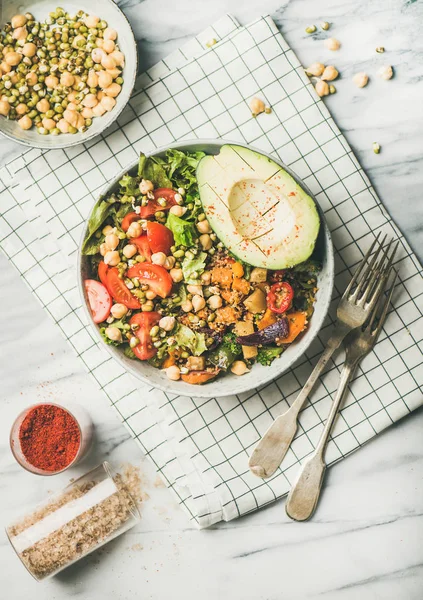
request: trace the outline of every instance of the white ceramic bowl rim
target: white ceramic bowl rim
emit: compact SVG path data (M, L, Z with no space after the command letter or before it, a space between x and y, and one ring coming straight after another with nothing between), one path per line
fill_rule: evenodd
M325 296L319 298L319 291L317 294L315 308L309 327L300 340L293 344L277 359L268 368L256 363L249 373L241 377L228 373L204 385L194 385L179 381L170 381L163 372L147 363L127 358L117 347L105 344L98 327L94 324L85 294L83 273L84 269L83 262L84 258L81 252L82 244L86 234L86 225L82 233L78 254L78 286L85 314L95 331L96 336L116 360L128 371L143 382L167 392L183 396L210 398L227 396L246 392L263 386L284 373L304 354L318 333L328 312L334 284L334 259L331 235L320 206L309 189L290 169L274 156L252 146L229 140L194 139L182 141L164 146L146 153L147 157L163 154L169 149L179 149L192 152L207 147L216 150L225 144L240 145L266 156L278 164L289 173L314 200L318 209L321 222L320 236L324 237L324 247L323 268L320 276L325 270L326 286L323 291ZM98 197L107 195L123 176L137 166L138 161L130 164L103 187Z

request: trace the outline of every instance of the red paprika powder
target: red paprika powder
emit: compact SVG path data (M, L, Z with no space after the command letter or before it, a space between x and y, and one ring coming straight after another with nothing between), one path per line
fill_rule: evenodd
M62 470L72 462L80 448L81 438L79 426L74 417L68 412L59 406L48 404L44 404L33 407L28 413L20 426L19 439L22 452L28 462L33 466L45 471L54 472Z

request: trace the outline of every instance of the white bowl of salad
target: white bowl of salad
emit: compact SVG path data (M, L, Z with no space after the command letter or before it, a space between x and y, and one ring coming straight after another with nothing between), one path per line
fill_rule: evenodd
M86 310L98 336L112 355L132 374L155 387L181 395L201 397L220 397L244 392L263 385L278 377L303 355L320 329L327 314L333 289L334 263L330 233L321 210L311 194L290 170L272 157L252 148L233 143L200 140L176 144L148 155L141 154L139 161L121 173L106 186L87 220L80 251L80 290Z

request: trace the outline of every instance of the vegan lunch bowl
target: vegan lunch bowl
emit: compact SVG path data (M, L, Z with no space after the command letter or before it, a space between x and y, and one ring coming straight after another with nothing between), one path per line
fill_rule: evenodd
M148 156L141 154L138 163L115 179L100 196L87 221L80 252L80 286L84 301L97 332L111 353L133 374L156 387L181 394L212 397L239 393L261 385L279 375L303 354L320 328L328 310L333 284L333 252L329 232L321 212L312 196L285 166L259 151L236 144L198 141L176 145Z
M137 68L137 56L135 40L129 23L124 15L112 0L94 0L84 6L67 2L58 7L48 0L39 0L28 4L6 3L0 34L0 132L18 142L39 148L63 148L84 142L97 135L111 124L127 104L133 89Z

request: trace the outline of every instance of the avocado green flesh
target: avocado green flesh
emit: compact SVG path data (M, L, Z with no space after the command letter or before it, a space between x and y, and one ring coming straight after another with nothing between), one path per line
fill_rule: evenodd
M307 260L313 252L320 225L320 220L314 201L295 181L288 173L268 157L243 147L231 145L224 145L217 156L208 155L201 160L197 168L197 176L202 204L206 215L212 228L224 244L235 256L254 266L271 269L281 269L288 268Z

